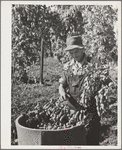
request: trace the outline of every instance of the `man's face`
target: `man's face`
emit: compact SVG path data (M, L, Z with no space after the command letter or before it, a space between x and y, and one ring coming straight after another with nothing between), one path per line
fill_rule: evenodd
M84 53L82 49L77 48L75 49L69 51L69 52L72 58L74 58L74 60L79 61L79 62L83 60L84 56Z

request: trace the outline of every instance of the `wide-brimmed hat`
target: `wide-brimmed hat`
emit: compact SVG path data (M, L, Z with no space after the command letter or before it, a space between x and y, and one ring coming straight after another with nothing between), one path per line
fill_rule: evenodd
M83 48L84 47L82 43L82 40L80 36L74 36L67 38L66 42L67 46L65 49L65 51L69 51L74 49L77 48Z

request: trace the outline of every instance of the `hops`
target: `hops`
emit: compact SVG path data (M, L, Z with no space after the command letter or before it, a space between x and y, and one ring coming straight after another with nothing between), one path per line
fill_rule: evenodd
M82 115L83 117L82 111L77 111L71 112L68 105L59 99L58 100L54 99L44 105L42 109L42 107L38 102L37 106L34 109L34 111L30 111L26 114L23 114L24 119L25 117L25 122L24 126L31 128L43 129L50 130L57 130L67 128L73 127L73 126L82 124L81 122L83 118Z

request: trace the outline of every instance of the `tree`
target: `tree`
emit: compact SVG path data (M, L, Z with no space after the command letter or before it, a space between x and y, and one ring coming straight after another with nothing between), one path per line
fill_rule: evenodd
M86 48L87 53L91 54L99 59L104 63L106 63L113 60L112 57L111 53L116 50L115 54L117 55L117 46L116 42L117 40L115 36L114 27L114 22L116 22L117 18L117 10L112 8L112 6L108 5L101 5L103 6L97 5L87 5L89 6L85 6L85 8L83 12L84 19L88 21L88 24L85 25L85 33L83 37L84 37L84 41Z
M15 69L18 73L18 75L21 79L21 77L25 76L27 68L33 64L31 63L36 63L39 58L41 57L43 59L42 55L40 55L41 49L40 51L41 46L41 42L42 38L43 36L43 38L45 49L45 51L47 47L51 47L50 42L51 44L51 36L52 38L51 30L52 28L56 35L57 34L62 24L60 19L59 14L52 12L51 11L50 7L46 7L45 5L13 5L12 10L12 53L13 67L13 74L15 73ZM40 82L42 82L42 77L40 77ZM40 64L41 66L43 65L41 64Z

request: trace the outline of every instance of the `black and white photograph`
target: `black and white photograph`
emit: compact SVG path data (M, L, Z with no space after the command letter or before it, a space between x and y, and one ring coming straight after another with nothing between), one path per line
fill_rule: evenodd
M8 148L12 149L25 148L36 148L73 149L88 149L89 147L93 149L112 149L121 148L121 1L44 1L5 1L1 1L1 8L1 68L1 95L1 148Z

